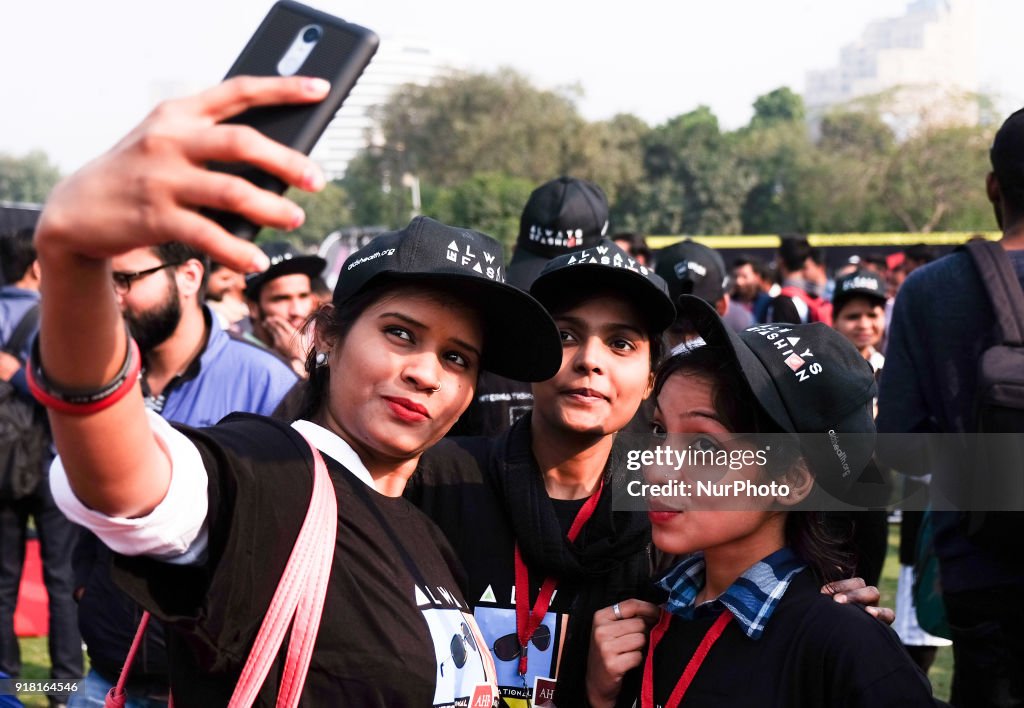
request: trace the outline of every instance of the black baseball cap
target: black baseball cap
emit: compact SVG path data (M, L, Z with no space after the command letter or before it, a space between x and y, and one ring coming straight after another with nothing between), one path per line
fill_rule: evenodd
M716 304L726 293L728 273L723 259L715 250L689 239L687 239L661 249L655 253L655 272L667 282L672 300L676 303L682 295L693 295L712 305Z
M263 272L248 274L245 279L245 288L244 295L251 300L257 300L263 285L279 277L295 274L306 274L312 279L321 275L326 265L325 259L315 255L304 254L291 244L286 242L273 242L260 246L270 261L270 266Z
M609 239L603 239L592 247L582 248L550 260L533 283L529 292L550 311L568 294L599 285L621 294L636 304L638 309L647 319L652 331L661 332L675 320L675 311L666 282L650 268L644 266Z
M333 295L334 305L341 305L370 285L384 280L403 281L438 281L446 284L457 283L459 292L472 307L481 311L484 327L484 346L481 365L483 369L519 381L541 381L551 378L561 368L562 346L557 328L543 307L527 293L505 283L505 271L501 244L487 235L472 230L449 226L420 215L399 231L381 234L347 258L343 265Z
M822 323L800 324L762 324L735 334L710 305L698 297L682 296L677 304L680 315L690 319L704 342L727 350L764 413L784 432L802 434L800 439L804 454L817 478L830 490L848 491L869 465L874 449L874 427L872 402L877 392L873 370L848 340L832 328Z
M608 229L609 209L606 194L595 184L585 180L563 176L543 184L532 192L521 214L519 234L509 268L509 282L526 291L549 260L581 247L593 246L603 238Z
M884 305L887 299L885 284L878 273L864 269L859 269L851 273L836 279L832 300L833 306L833 312L837 314L848 301L854 297L863 297Z

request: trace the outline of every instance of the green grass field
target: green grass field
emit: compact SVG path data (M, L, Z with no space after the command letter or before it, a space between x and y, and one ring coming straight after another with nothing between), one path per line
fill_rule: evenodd
M21 646L23 667L22 678L29 679L46 679L49 674L49 661L45 637L22 639ZM899 534L897 526L890 526L889 551L883 571L880 590L882 598L881 604L891 608L895 607L896 588L899 569L897 551ZM948 701L952 674L952 649L947 647L941 647L929 674L936 697ZM26 706L45 708L47 704L46 698L42 696L21 696Z

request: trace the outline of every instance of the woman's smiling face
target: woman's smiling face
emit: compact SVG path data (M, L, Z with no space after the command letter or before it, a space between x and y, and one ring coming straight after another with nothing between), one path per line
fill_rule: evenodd
M324 414L328 425L350 443L367 466L399 463L416 457L444 436L471 401L480 367L483 333L479 315L464 303L421 287L405 286L388 292L362 312L342 341L334 343L329 354L330 386Z
M547 428L557 431L601 435L613 433L625 427L637 412L651 385L650 341L643 319L633 306L625 300L609 295L598 295L568 310L553 313L553 318L562 336L563 356L561 368L553 378L533 385L535 419L541 419Z

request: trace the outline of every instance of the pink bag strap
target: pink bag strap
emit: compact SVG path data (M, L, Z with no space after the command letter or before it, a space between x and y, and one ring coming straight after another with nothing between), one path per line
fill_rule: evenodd
M282 576L231 699L228 708L247 708L253 704L277 655L288 628L295 618L276 706L295 708L298 704L307 674L320 622L334 555L337 521L337 499L326 465L318 449L307 440L314 459L313 491L306 516ZM127 698L124 686L150 618L150 612L144 612L118 681L105 697L104 708L124 708ZM173 708L173 700L169 698L168 707Z
M334 487L320 452L307 440L314 459L314 482L309 508L291 554L229 704L229 708L247 708L253 704L277 655L289 627L293 624L285 665L276 703L278 708L295 708L298 704L308 671L321 617L336 544L337 522L337 502Z
M142 615L135 635L116 685L109 690L104 699L104 708L124 708L128 699L124 686L147 627L151 614L145 610ZM167 705L172 706L170 700Z

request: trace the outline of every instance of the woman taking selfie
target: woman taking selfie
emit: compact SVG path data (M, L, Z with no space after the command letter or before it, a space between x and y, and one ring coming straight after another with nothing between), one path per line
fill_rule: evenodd
M301 224L302 214L293 203L233 176L208 171L206 161L249 162L293 185L316 191L324 180L310 159L249 130L220 122L255 105L318 101L327 87L317 79L233 79L197 96L163 104L112 150L55 188L35 236L44 273L42 331L33 363L35 393L49 406L60 457L51 481L66 515L89 527L118 553L115 573L134 597L168 624L172 695L179 705L226 705L238 683L251 693L237 704L274 705L279 685L289 704L384 706L449 705L494 682L493 665L461 593L456 560L436 527L400 496L421 455L444 435L471 400L478 372L484 369L526 380L548 379L558 367L559 345L553 324L535 300L503 283L500 245L484 235L418 217L402 231L382 235L347 260L331 306L318 315L302 419L290 425L255 416L234 416L208 429L176 429L145 411L137 380L138 354L122 323L111 285L110 257L130 249L175 240L202 248L220 262L242 270L264 265L255 246L235 239L197 211L201 207L230 210L258 223L286 229ZM242 670L248 656L260 654L263 640L253 645L300 531L331 529L315 537L309 554L325 558L329 571L309 576L327 599L322 621L302 594L287 654L271 649L264 668ZM322 513L322 499L336 499L336 513ZM305 582L282 589L282 593L303 593ZM267 621L281 625L274 610Z

